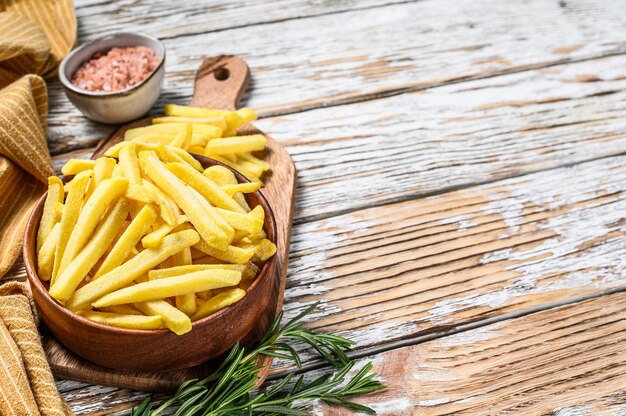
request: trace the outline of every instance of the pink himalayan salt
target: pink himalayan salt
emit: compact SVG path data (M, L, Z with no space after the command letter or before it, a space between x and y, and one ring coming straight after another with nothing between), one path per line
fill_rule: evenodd
M80 67L72 77L71 82L79 88L91 91L112 92L126 89L144 80L154 71L160 62L160 58L156 56L150 48L138 46L140 47L113 48L106 53L97 53Z

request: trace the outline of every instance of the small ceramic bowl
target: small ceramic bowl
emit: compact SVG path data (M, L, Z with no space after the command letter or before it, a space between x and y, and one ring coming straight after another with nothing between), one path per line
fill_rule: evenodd
M234 304L192 323L192 331L178 336L168 329L146 330L129 329L110 326L91 321L71 311L60 304L49 295L46 282L41 281L37 273L35 246L36 236L47 192L37 203L27 223L23 247L23 257L29 285L40 316L52 333L70 350L88 360L109 368L128 371L156 371L189 368L218 356L229 349L238 341L245 345L261 338L267 330L276 313L275 295L280 284L275 256L265 262L244 297ZM264 228L268 239L276 243L276 224L271 208L259 191L245 195L251 207L261 205L266 212ZM214 160L195 155L204 167L221 164ZM240 183L249 182L245 177L231 169Z
M109 35L83 45L75 49L63 59L59 67L59 78L69 99L84 115L93 120L108 124L119 124L136 119L146 114L156 102L160 94L165 72L165 47L161 41L147 34L123 32ZM158 66L148 77L139 83L122 91L108 92L98 92L81 89L70 82L72 76L82 64L92 58L95 53L107 51L115 47L131 47L134 46L142 46L150 48L160 59Z

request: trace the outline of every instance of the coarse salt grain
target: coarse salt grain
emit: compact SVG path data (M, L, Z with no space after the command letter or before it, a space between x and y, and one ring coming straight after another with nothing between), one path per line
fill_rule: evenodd
M156 68L161 60L156 56L150 48L138 46L140 47L114 48L105 53L97 53L79 68L72 77L71 82L79 88L90 91L111 92L124 90L146 79Z

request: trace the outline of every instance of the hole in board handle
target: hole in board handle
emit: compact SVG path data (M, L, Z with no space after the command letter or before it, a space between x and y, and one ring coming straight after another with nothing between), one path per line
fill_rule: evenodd
M218 68L214 73L214 77L219 81L224 81L228 79L230 75L230 71L226 68L222 67L223 68Z

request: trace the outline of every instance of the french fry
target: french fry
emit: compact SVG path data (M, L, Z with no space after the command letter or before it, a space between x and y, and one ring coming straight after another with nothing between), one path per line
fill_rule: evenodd
M119 178L112 178L103 181L83 206L67 243L59 269L59 273L62 273L69 264L83 247L91 236L99 221L103 214L113 202L125 193L129 182L125 179Z
M226 237L226 241L229 242L234 238L235 231L217 212L215 207L214 207L201 195L193 188L189 188L190 193L196 201L198 205L202 210L208 214L208 218L211 222L219 227Z
M262 229L263 225L263 221L251 215L247 214L243 214L219 208L217 208L217 213L233 228L237 230L241 230L245 231L249 234L254 234L259 233Z
M193 144L189 147L188 152L194 154L204 155L204 147L206 144L206 142L203 143L198 145L195 145Z
M238 156L237 159L237 164L240 168L245 170L253 174L255 177L259 178L264 175L265 170L261 167L258 165L239 158Z
M95 280L121 265L157 218L157 213L154 207L150 205L145 205L134 218L108 254L100 267L94 277Z
M259 151L264 149L267 143L267 140L265 136L261 134L254 134L256 135L242 136L238 136L219 139L214 139L208 142L207 146L205 148L205 153L213 155L236 154L236 153L245 152Z
M135 307L142 311L145 314L151 316L160 316L165 326L178 335L181 335L190 331L192 328L191 319L184 313L164 300L155 300L141 303L135 303Z
M133 141L140 142L139 138L145 138L149 141L171 140L185 123L163 123L144 127L130 129L125 132L125 141ZM222 136L222 128L212 125L192 122L192 136L192 140L202 140L207 141L212 138L218 138Z
M199 123L211 125L221 128L223 130L229 128L225 118L222 116L207 118L176 117L167 117L161 117L155 118L151 121L155 124L170 123Z
M96 160L94 166L93 170L94 186L97 187L103 180L108 179L112 177L113 170L116 165L115 159L106 157L101 157Z
M172 146L159 145L157 150L161 158L162 159L167 162L177 162L186 163L194 168L200 172L204 171L203 170L202 166L198 160L197 160L187 152Z
M50 293L69 309L106 324L134 328L168 328L179 335L192 329L190 316L197 320L241 299L252 284L263 263L275 253L276 248L268 239L263 229L265 213L260 205L251 210L244 195L258 190L262 185L260 178L269 168L269 164L250 153L264 148L266 141L264 135L236 136L237 127L257 118L252 110L227 111L178 106L169 106L165 117L157 119L153 125L125 131L125 141L109 148L103 157L95 161L71 161L63 171L76 174L74 179L64 186L54 179L61 198L48 204L52 227L37 252L41 280L50 278ZM232 170L221 165L205 169L189 152L207 155L246 175L253 183L239 184Z
M197 232L193 230L186 230L166 236L158 247L153 249L146 249L118 267L103 275L98 280L93 280L75 292L71 298L66 302L66 307L75 311L83 309L89 306L92 301L108 293L116 290L130 283L138 277L146 273L169 257L178 252L199 242L200 238Z
M246 265L226 264L189 264L187 265L174 266L169 268L150 270L148 273L149 280L154 280L168 277L177 276L194 272L208 270L229 270L238 271L243 274L246 268Z
M149 193L141 186L141 176L137 158L136 145L133 143L129 143L128 145L121 148L119 154L119 165L122 174L128 181L128 187L126 191L126 197L130 199L139 201L145 203L151 202Z
M166 116L178 117L201 118L205 118L218 117L222 116L228 112L224 110L215 110L203 108L188 106L184 106L172 104L165 104L163 108Z
M236 178L232 171L229 170L229 169L219 165L215 165L207 168L201 173L205 176L214 182L218 185L222 187L228 185L232 185L238 183Z
M147 274L142 274L142 275L138 277L135 279L134 280L135 283L142 283L148 281L148 279Z
M170 135L145 133L137 136L130 140L132 142L138 144L144 144L151 143L169 145L173 140L174 136Z
M124 198L120 198L118 201L107 214L89 241L79 253L59 275L55 282L50 287L49 292L52 297L58 300L64 301L70 298L81 281L86 277L88 273L104 253L107 247L111 244L121 228L128 214L128 201Z
M218 250L213 247L208 245L205 241L201 241L193 246L195 248L209 255L225 262L237 264L246 264L256 252L253 248L243 248L231 245L228 245L225 250Z
M87 186L93 173L92 171L83 171L76 175L68 184L68 191L63 210L60 223L60 232L58 242L56 247L54 261L51 283L55 281L60 269L62 259L64 255L68 242L77 222L84 199Z
M243 112L237 111L237 112L222 110L201 108L186 106L182 106L170 104L166 104L164 107L164 112L169 119L182 118L188 118L193 120L217 118L223 118L228 125L229 130L233 131L238 127L250 121L251 114L250 113L251 109L247 109Z
M258 262L264 262L273 256L276 252L276 245L269 240L265 239L255 246L255 253L253 257L253 261Z
M168 224L173 226L177 224L178 217L177 213L179 212L177 205L157 187L149 181L142 179L142 184L144 188L149 194L151 199L159 208L161 218Z
M196 199L187 186L171 172L166 167L156 156L156 154L144 151L139 153L139 158L140 166L145 175L171 198L174 200L187 216L204 241L209 245L219 250L224 250L228 245L228 239L223 230L214 223L206 220L207 212L198 206Z
M242 183L230 185L224 185L222 188L223 191L231 197L238 193L250 193L255 192L261 188L262 184L259 182L249 182L247 183Z
M199 257L194 258L194 264L215 265L223 265L227 264L227 263L214 257L213 257L201 252L193 247L192 248L192 252L194 251L201 254L201 256Z
M244 176L249 180L253 182L261 182L259 178L254 175L254 173L246 169L242 166L230 160L223 155L209 154L207 152L206 156L212 158L237 171Z
M66 163L62 168L62 174L66 176L75 175L83 171L88 170L93 170L96 162L94 160L78 159L69 159Z
M267 171L271 169L271 167L269 163L261 159L257 158L250 153L237 153L238 160L239 159L241 159L254 164L258 166L263 170L261 171Z
M88 319L98 323L118 327L132 329L156 329L161 327L163 323L162 318L158 315L151 316L139 315L130 315L102 312L90 311L82 313L82 316Z
M55 224L59 219L57 208L57 204L63 203L64 197L64 185L60 178L53 176L48 178L48 193L45 201L41 220L37 235L37 253L39 251L52 230Z
M249 122L256 120L257 120L257 115L256 113L253 109L249 108L242 108L236 111L236 113L240 116L242 125Z
M228 169L222 166L215 165L208 168L203 171L203 175L214 181L216 183L221 186L232 185L239 184L234 174ZM240 193L236 193L231 197L238 202L245 212L249 212L251 210L244 196Z
M192 138L192 123L184 123L180 130L173 139L171 143L172 146L178 147L186 150L190 146Z
M54 256L60 233L60 223L57 222L54 226L39 250L37 263L38 269L38 274L41 279L45 281L50 280L54 263Z
M260 268L253 263L252 262L248 262L243 272L242 273L242 281L253 281L260 271Z
M224 127L220 127L213 125L192 122L193 130L193 135L197 137L203 137L207 139L217 138L221 137L223 128Z
M106 312L118 314L133 315L142 315L143 313L138 309L131 305L113 305L105 308L101 308L101 311Z
M192 321L196 321L203 318L236 302L243 298L246 294L245 290L239 288L227 290L209 299L199 307L195 314L192 317Z
M192 168L188 165L179 163L168 163L167 169L174 173L178 178L192 187L197 191L212 204L219 208L223 208L227 210L245 213L245 210L226 192L210 179L201 173Z
M197 307L196 302L196 298L194 293L187 293L187 294L176 296L175 301L176 307L181 311L188 315L195 313ZM188 248L171 257L170 260L174 266L183 266L192 264L191 250Z
M145 150L151 150L159 153L161 158L168 162L184 162L189 164L196 169L201 172L203 171L202 164L186 151L172 146L155 143L136 143L138 152ZM104 155L107 157L117 158L121 149L130 143L123 141L109 148Z
M161 279L136 284L107 294L95 301L92 305L97 308L111 305L143 302L155 300L213 289L234 286L240 282L241 278L241 273L236 271L224 270L207 270Z
M142 246L145 248L153 248L159 245L164 237L172 231L177 226L189 221L188 219L184 214L178 218L177 224L173 226L168 224L163 224L150 233L144 236L141 240Z

